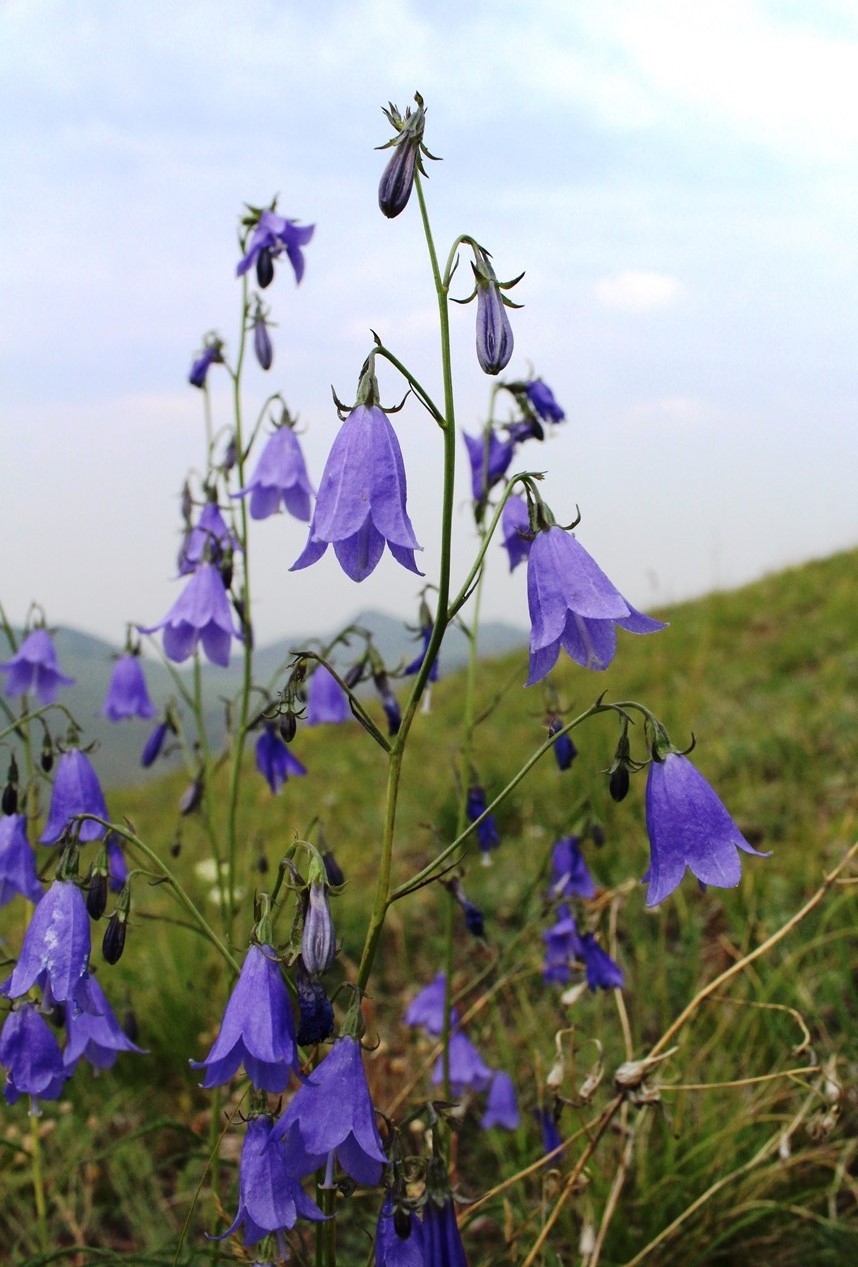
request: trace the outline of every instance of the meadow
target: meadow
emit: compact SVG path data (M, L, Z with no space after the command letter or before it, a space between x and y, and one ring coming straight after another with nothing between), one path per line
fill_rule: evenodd
M464 1240L472 1267L668 1264L696 1267L754 1262L835 1267L858 1258L858 1023L854 859L826 884L855 841L858 710L858 612L854 599L858 552L849 552L660 613L671 627L654 638L620 637L620 653L606 673L586 674L564 658L552 680L570 717L605 691L611 700L643 697L683 747L696 735L695 761L764 859L745 857L739 888L701 891L690 875L659 908L647 909L641 879L647 864L642 772L622 805L612 802L605 774L615 746L615 725L596 717L574 735L580 754L565 772L548 752L497 812L501 842L489 868L465 856L467 894L486 917L483 938L456 923L452 963L455 1000L470 1038L512 1076L522 1113L516 1130L480 1129L481 1106L467 1099L458 1109L453 1161ZM93 968L149 1055L125 1055L103 1077L83 1068L36 1122L48 1187L49 1248L39 1244L33 1217L31 1139L22 1106L5 1112L0 1143L0 1241L14 1263L194 1263L210 1256L204 1235L222 1231L234 1216L238 1145L230 1152L228 1125L242 1110L247 1086L237 1079L217 1104L187 1062L206 1055L224 1002L213 953L185 919L166 886L137 884L125 954L113 968L93 954ZM384 807L384 755L357 723L309 729L300 725L291 748L309 770L274 798L251 764L243 778L241 887L268 884L287 845L308 835L332 849L348 883L332 905L341 950L333 976L354 980L368 912L352 895L373 891ZM434 882L390 909L366 1005L366 1071L377 1109L401 1117L409 1104L431 1096L432 1043L401 1024L406 1005L444 965L439 885ZM455 833L462 674L445 674L442 647L440 680L432 687L431 712L417 716L407 749L394 857L394 885L419 871ZM586 911L600 915L607 947L625 972L625 989L565 993L542 977L550 846L568 833L579 834L599 890ZM540 688L524 691L525 652L482 663L478 691L480 773L491 797L545 739ZM177 817L186 778L172 773L156 786L110 794L111 816L157 847L204 910L212 880L198 865L206 853L205 834L195 816ZM357 1195L340 1232L340 1262L370 1264L378 1197ZM664 1057L618 1096L615 1072L654 1049ZM538 1113L555 1108L563 1147L546 1159ZM17 936L18 905L0 915L4 937ZM255 1262L253 1252L230 1243L221 1260ZM298 1239L294 1262L313 1262L311 1242ZM212 1127L225 1141L214 1160ZM764 955L742 962L771 939Z

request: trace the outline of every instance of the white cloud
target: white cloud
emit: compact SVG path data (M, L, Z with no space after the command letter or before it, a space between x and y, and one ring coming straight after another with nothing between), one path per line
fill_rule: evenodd
M683 294L683 287L678 279L670 275L640 270L625 270L615 275L603 278L595 283L594 292L597 301L604 307L627 313L645 313L662 310L673 306Z

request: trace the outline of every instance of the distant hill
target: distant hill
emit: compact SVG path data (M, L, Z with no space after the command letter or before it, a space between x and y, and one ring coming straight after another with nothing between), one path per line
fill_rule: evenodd
M100 715L114 662L121 649L76 629L58 629L55 640L61 671L75 679L75 685L62 691L59 700L71 711L82 730L84 743L97 743L96 765L104 787L125 786L164 775L164 763L160 761L154 774L144 771L139 764L140 753L151 728L139 719L113 724ZM352 623L371 631L374 643L392 672L416 657L420 642L401 620L376 610L357 614ZM224 701L234 696L241 683L240 657L234 653L229 669L223 670L205 663L202 676L206 716L210 734L214 737L223 731ZM332 640L338 630L324 634L293 637L259 648L255 654L256 677L259 684L277 686L277 674L291 658L291 652ZM490 659L527 646L527 632L502 623L486 623L480 631L480 655ZM162 708L177 691L169 670L150 654L143 658L150 693L156 708ZM455 626L448 631L440 659L442 672L460 668L467 660L467 640ZM59 739L65 733L65 723L58 713L52 726ZM183 683L190 684L189 670L179 670ZM354 645L356 653L361 643L356 639Z

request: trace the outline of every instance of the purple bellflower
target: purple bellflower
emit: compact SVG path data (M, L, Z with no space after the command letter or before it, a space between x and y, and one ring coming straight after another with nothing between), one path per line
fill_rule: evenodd
M555 741L553 749L558 769L562 772L569 769L578 752L570 733L566 732ZM549 737L553 736L563 729L563 722L560 717L552 716L548 724L548 733Z
M314 491L309 480L303 455L297 438L292 427L285 423L276 429L268 439L259 457L254 472L246 486L232 496L239 497L250 495L250 515L255 520L262 520L278 512L281 504L294 517L304 522L309 522Z
M462 1030L457 1029L451 1033L449 1048L449 1071L451 1090L454 1095L460 1096L467 1092L479 1092L485 1090L490 1084L495 1074L485 1063L475 1046ZM432 1073L432 1084L439 1085L444 1081L443 1056L439 1056Z
M266 1114L248 1118L239 1168L239 1198L238 1211L232 1224L223 1234L211 1239L222 1240L242 1228L246 1247L252 1246L269 1234L276 1235L281 1255L285 1255L285 1245L282 1232L293 1227L299 1217L315 1221L324 1219L324 1214L303 1191L299 1182L288 1174L283 1149L271 1142L273 1119Z
M35 985L41 988L47 1004L62 1003L88 1011L94 1011L90 988L89 961L91 945L90 926L84 897L80 888L70 881L55 880L36 907L23 939L20 955L14 971L0 986L0 995L13 999L23 996Z
M509 497L504 506L501 517L502 545L507 552L509 560L510 572L514 571L517 566L528 557L532 542L530 536L530 517L526 501L522 496L514 495Z
M224 667L228 665L232 638L242 639L241 631L234 627L227 592L218 568L209 563L203 563L190 579L181 595L162 621L150 627L138 627L141 633L152 634L163 628L163 645L166 656L177 663L182 663L191 656L200 642L209 661Z
M153 717L156 712L149 695L141 663L138 656L129 653L121 656L115 664L102 710L103 715L113 722L134 717L145 719Z
M570 897L574 896L590 899L596 896L596 887L585 861L580 846L580 837L570 835L559 839L552 848L551 865L551 886L550 893L552 897Z
M305 265L302 249L312 238L315 226L300 226L297 221L280 216L272 209L262 211L255 226L246 252L236 269L237 276L243 276L251 267L256 266L258 284L264 289L273 278L273 260L285 252L292 266L297 284L302 281Z
M206 385L208 372L212 364L224 362L222 353L223 345L221 340L217 338L210 338L206 342L202 352L193 362L188 378L189 383L202 390Z
M296 1062L295 1034L291 1002L279 965L270 947L253 944L249 948L239 977L227 1003L219 1034L208 1055L202 1062L190 1061L191 1067L207 1069L201 1086L207 1089L226 1083L242 1063L254 1087L272 1093L281 1093L287 1085Z
M324 724L340 724L350 720L352 716L348 698L343 689L324 664L318 664L310 679L307 690L307 725L312 726Z
M38 1115L38 1100L54 1100L59 1098L68 1075L63 1066L62 1056L56 1038L41 1014L33 1005L27 1003L9 1013L0 1033L0 1065L6 1070L5 1097L9 1104L13 1104L24 1094L31 1096L31 1115Z
M98 1013L82 1013L75 1015L72 1008L66 1011L67 1039L62 1058L63 1065L70 1075L80 1058L84 1058L96 1069L112 1068L120 1051L126 1051L146 1054L143 1049L132 1042L123 1030L96 978L90 978L90 988L92 1001Z
M750 845L711 786L688 759L678 752L669 751L659 759L654 753L649 767L646 794L646 820L651 850L650 865L643 879L648 882L647 905L657 905L677 888L687 866L701 884L735 888L741 877L740 851L757 856L766 857Z
M628 603L575 537L556 524L537 533L530 549L527 574L528 598L531 622L529 686L540 680L553 668L562 646L570 657L585 668L605 670L613 659L616 649L616 626L639 635L665 628L664 623L643 615Z
M337 1040L331 1050L302 1084L285 1112L272 1131L272 1141L285 1137L288 1172L299 1178L327 1164L329 1175L335 1154L343 1169L358 1183L370 1186L377 1185L387 1159L377 1127L364 1070L360 1043L356 1038L346 1035Z
M545 945L545 957L542 974L547 983L564 984L570 980L571 974L570 963L583 958L582 941L574 918L566 906L560 906L557 911L557 922L541 935Z
M424 1208L423 1219L424 1241L425 1245L424 1256L425 1267L468 1267L467 1260L461 1238L452 1197L448 1194L441 1204L430 1197Z
M543 1146L546 1154L552 1153L561 1146L563 1142L553 1112L546 1107L534 1111L543 1135Z
M359 404L351 411L338 432L323 472L306 547L290 570L299 570L318 561L331 543L344 572L354 581L362 581L375 569L387 544L397 563L422 576L414 560L414 551L420 549L406 510L406 477L400 446L394 430L385 413L376 405Z
M624 975L622 970L606 951L600 947L592 933L584 933L580 939L580 957L584 962L587 984L592 993L600 989L624 988Z
M265 778L274 794L278 793L280 789L290 776L304 776L307 772L306 768L291 752L280 736L277 726L272 723L267 723L256 744L256 760L258 770Z
M503 479L512 461L515 449L514 441L501 439L493 429L488 434L484 432L477 436L462 433L468 453L471 471L473 501L479 505L485 503L489 491Z
M50 845L58 842L74 817L84 813L93 814L106 819L109 815L104 796L97 776L87 755L77 747L61 754L53 786L48 817L39 842ZM106 829L98 823L89 820L81 823L77 834L80 841L86 843L103 837Z
M531 406L541 420L553 423L559 423L565 419L565 412L558 404L551 390L541 379L528 381L524 385L524 391Z
M409 1212L407 1231L405 1237L398 1233L391 1196L387 1195L381 1211L377 1226L375 1248L375 1267L425 1267L423 1225L416 1212Z
M6 693L10 696L20 696L34 692L41 705L50 705L55 701L58 689L62 685L73 685L74 679L60 672L55 649L50 635L45 629L39 628L33 630L22 642L17 651L10 660L0 665L0 671L7 672Z
M486 866L491 860L491 851L499 846L501 842L495 819L493 814L488 814L482 821L476 829L477 838L483 861ZM468 822L473 823L485 813L487 806L487 795L484 786L474 784L469 787L466 802L466 815Z
M240 546L237 538L225 521L216 501L207 501L200 513L196 525L187 532L179 552L178 565L179 575L183 576L195 573L204 561L218 565L227 553L240 550Z
M430 984L419 991L407 1008L404 1017L405 1024L414 1027L423 1027L431 1036L438 1036L443 1032L446 980L445 973L439 972ZM451 1011L451 1026L455 1026L459 1021L458 1011L454 1007Z
M481 1124L484 1130L497 1125L509 1130L517 1130L520 1120L517 1098L511 1078L504 1072L500 1071L495 1073L489 1088L485 1111Z
M0 815L0 908L19 894L36 904L44 894L37 875L35 854L27 839L26 832L26 816L22 814Z

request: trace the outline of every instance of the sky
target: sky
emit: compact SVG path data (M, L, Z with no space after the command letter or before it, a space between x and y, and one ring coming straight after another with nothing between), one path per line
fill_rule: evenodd
M858 545L858 367L855 332L858 260L858 12L850 0L725 0L690 5L684 0L470 0L347 0L118 4L113 0L0 0L0 286L0 444L3 607L15 623L38 601L52 625L72 626L121 643L127 621L155 624L178 596L179 487L205 460L202 394L186 383L190 363L209 329L235 349L239 314L237 224L245 203L265 205L278 193L281 213L316 226L300 288L283 265L265 296L276 322L273 370L247 369L244 416L253 420L269 392L280 390L298 417L311 477L317 483L338 425L330 390L351 401L373 329L440 396L437 315L416 204L388 222L376 205L389 128L379 108L392 100L403 110L418 89L428 105L426 145L444 161L430 164L426 198L441 256L458 233L471 233L490 250L500 278L526 273L513 295L515 350L505 378L544 377L568 415L545 444L521 449L521 468L545 470L544 496L562 523L581 513L577 537L634 605L647 608L737 585L782 566ZM305 572L287 571L307 540L304 525L284 515L254 525L251 549L257 641L328 629L371 607L414 620L421 581L387 556L360 586L341 574L332 551ZM428 582L437 578L441 461L439 432L413 401L394 417L409 478L409 505ZM452 312L458 428L479 429L493 385L475 361L473 305ZM509 577L500 547L491 550L483 614L527 627L524 568ZM453 582L466 576L475 547L461 470ZM225 436L231 417L225 375L211 377L214 428ZM403 385L389 369L379 375L386 404L401 400Z

